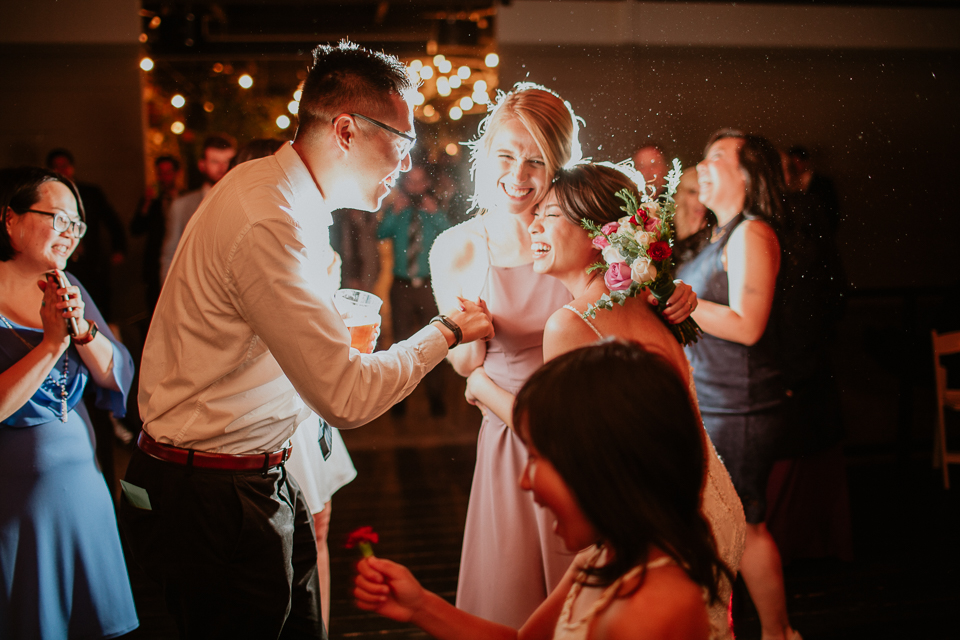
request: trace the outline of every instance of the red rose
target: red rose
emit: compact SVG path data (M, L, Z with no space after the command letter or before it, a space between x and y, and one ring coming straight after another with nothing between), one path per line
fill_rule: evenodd
M661 261L669 258L672 254L672 250L668 243L664 241L657 241L650 244L647 250L647 254L652 261Z

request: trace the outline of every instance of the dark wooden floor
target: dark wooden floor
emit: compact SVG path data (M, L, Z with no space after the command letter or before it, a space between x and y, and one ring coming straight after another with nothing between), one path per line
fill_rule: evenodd
M957 638L956 628L950 626L955 611L960 610L960 502L959 491L945 492L927 457L912 456L906 463L889 456L847 456L856 559L851 563L829 560L795 561L784 570L791 619L807 640L862 638ZM460 546L475 455L474 438L478 421L465 407L443 421L428 417L424 400L415 395L406 418L384 417L361 432L345 433L359 478L335 495L329 544L332 558L332 590L331 639L426 638L420 631L356 610L349 598L355 552L342 548L348 531L370 524L382 536L376 554L406 564L426 587L452 600L456 590ZM176 638L175 629L165 614L158 591L132 567L131 571L142 625L130 638ZM759 624L748 599L740 596L736 609L736 636L743 640L759 638ZM409 432L418 429L434 434L421 446ZM440 435L460 420L460 436Z
M844 323L837 358L847 436L846 463L854 541L855 561L821 560L794 561L784 569L791 621L807 640L960 638L953 617L960 608L960 474L954 466L954 490L944 491L939 474L931 468L929 450L933 421L933 402L929 371L929 333L906 334L898 328L901 314L887 302L870 299L853 304ZM422 390L416 390L402 419L389 414L364 427L343 434L358 471L358 478L334 496L330 540L333 573L331 639L421 638L425 635L408 627L362 613L351 604L349 593L355 555L342 547L347 532L368 524L381 534L376 554L408 565L425 586L452 600L456 589L460 546L474 462L479 413L462 401L462 382L449 372L449 415L441 419L430 417ZM128 637L155 640L177 637L156 588L130 567L142 627ZM739 640L759 639L759 624L749 599L742 590L735 599L735 627ZM117 449L117 472L122 475L129 453Z

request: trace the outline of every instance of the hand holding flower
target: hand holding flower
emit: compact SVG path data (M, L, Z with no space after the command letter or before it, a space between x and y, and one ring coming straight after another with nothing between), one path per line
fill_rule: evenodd
M379 535L369 526L365 526L357 529L350 533L344 548L351 549L355 547L359 549L364 558L369 558L373 556L372 544L379 543Z
M358 564L354 592L355 603L358 608L376 613L397 621L405 622L410 621L414 614L422 608L427 593L406 567L391 561L374 557L362 559Z

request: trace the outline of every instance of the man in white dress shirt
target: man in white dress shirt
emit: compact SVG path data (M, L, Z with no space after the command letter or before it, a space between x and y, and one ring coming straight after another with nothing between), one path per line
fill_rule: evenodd
M120 518L133 556L145 571L163 585L166 601L185 638L324 638L312 522L299 489L284 470L288 439L311 409L337 428L353 428L374 419L411 392L423 376L458 342L491 337L493 329L484 305L467 301L388 351L365 355L350 347L350 336L323 285L331 254L327 233L332 211L341 207L376 211L401 172L409 169L414 134L410 80L397 59L345 43L318 47L302 95L296 139L273 156L240 164L213 188L187 226L171 267L144 347L139 400L144 429L126 475Z

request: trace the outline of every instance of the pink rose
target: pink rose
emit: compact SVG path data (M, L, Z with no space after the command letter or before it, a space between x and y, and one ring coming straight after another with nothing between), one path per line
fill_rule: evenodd
M632 281L630 266L624 262L615 262L609 266L604 276L604 280L607 287L610 291L617 291L629 288Z
M607 247L611 245L605 236L600 235L593 238L592 243L594 247L602 251L602 250Z
M619 230L620 224L617 220L606 224L601 227L601 231L606 235L610 235L615 233Z

